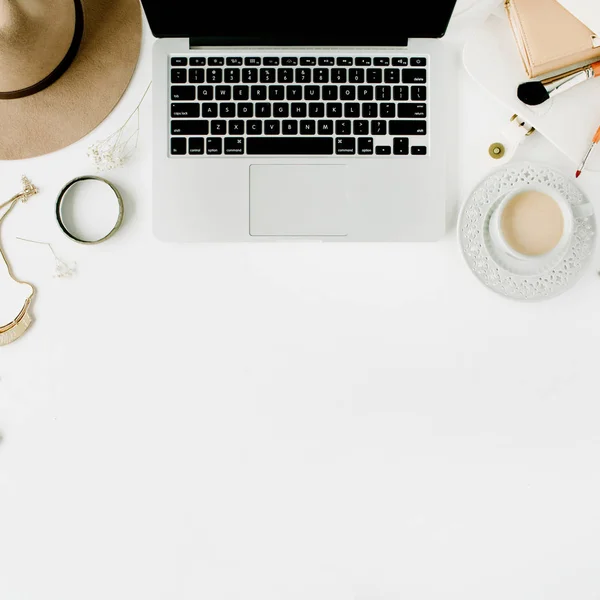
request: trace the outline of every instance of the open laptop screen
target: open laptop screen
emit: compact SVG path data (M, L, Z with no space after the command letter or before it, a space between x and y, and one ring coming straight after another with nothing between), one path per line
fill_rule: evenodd
M230 2L221 0L210 2L195 0L141 0L155 37L174 37L197 38L201 44L214 45L289 45L392 46L405 44L408 37L441 37L446 31L456 0L399 0L383 3L334 2L309 0L301 2L282 2L256 1Z

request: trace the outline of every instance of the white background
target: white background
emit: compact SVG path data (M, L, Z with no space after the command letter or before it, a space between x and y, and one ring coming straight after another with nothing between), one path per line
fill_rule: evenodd
M15 210L3 229L3 240L19 276L36 283L35 324L18 343L0 349L0 592L1 600L440 600L597 600L600 596L600 455L598 354L600 281L597 260L573 290L547 303L526 304L507 300L485 289L465 267L457 245L455 227L437 244L341 244L163 245L151 233L150 99L143 104L140 148L132 163L107 175L124 193L127 213L124 227L114 239L98 247L80 247L62 236L53 218L55 195L69 178L94 172L85 154L89 144L115 130L131 112L150 78L150 39L146 36L140 66L119 108L87 139L59 153L20 163L0 163L1 199L16 193L23 172L41 188L41 194ZM454 54L459 88L459 138L448 142L459 155L458 204L493 167L486 150L511 115L468 78L460 64L460 48L472 22L458 19L444 42ZM518 156L546 162L570 173L576 168L537 134L522 147ZM53 280L53 258L46 248L15 241L16 235L52 242L59 255L78 264L79 275L70 280ZM0 279L0 322L10 322L22 304L4 275ZM586 172L579 182L599 208L600 177Z

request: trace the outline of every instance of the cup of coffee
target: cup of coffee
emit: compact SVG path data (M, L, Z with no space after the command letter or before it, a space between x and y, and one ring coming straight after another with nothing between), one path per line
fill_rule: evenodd
M545 262L565 249L574 233L575 218L590 217L594 212L592 204L588 202L573 206L554 189L539 187L528 185L505 195L494 212L490 220L489 231L493 242L512 257L532 264Z

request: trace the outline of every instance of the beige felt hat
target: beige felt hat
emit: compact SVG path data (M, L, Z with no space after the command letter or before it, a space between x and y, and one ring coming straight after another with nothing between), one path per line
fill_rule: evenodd
M0 0L0 160L28 158L56 151L77 141L97 127L115 107L129 84L139 57L142 30L140 0Z

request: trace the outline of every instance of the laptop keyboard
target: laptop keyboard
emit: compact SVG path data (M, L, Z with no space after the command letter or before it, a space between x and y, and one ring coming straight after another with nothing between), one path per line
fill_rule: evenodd
M194 55L170 57L170 156L350 156L421 156L428 154L428 58L424 56L221 56Z

